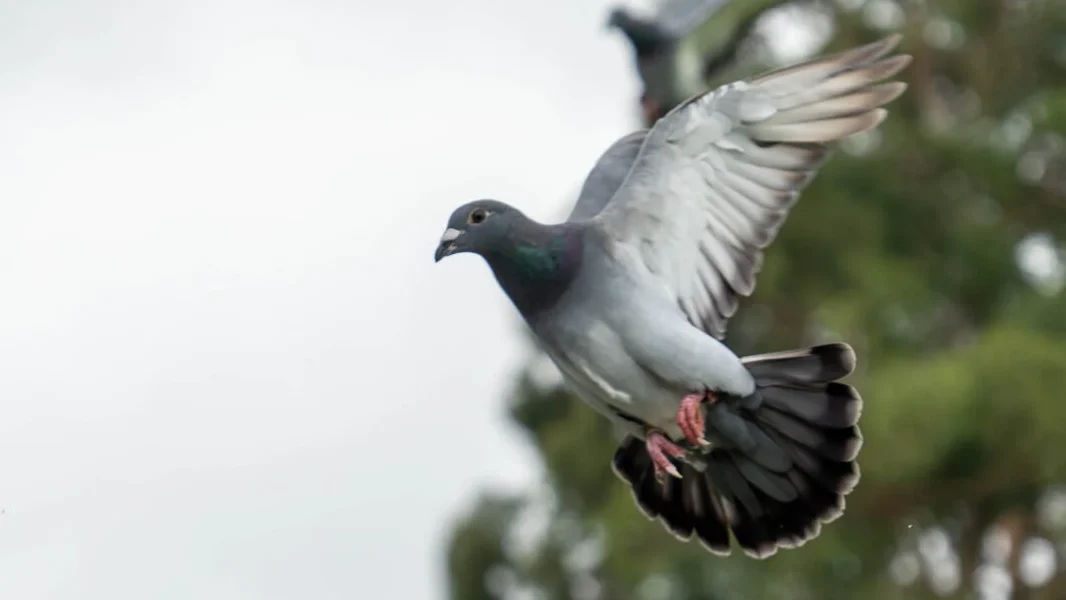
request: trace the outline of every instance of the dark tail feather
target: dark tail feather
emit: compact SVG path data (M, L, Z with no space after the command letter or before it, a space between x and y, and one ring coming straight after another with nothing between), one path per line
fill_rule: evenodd
M644 442L636 438L627 437L615 453L612 463L615 472L630 485L637 504L649 519L659 517L667 528L676 536L684 540L689 540L695 532L700 541L713 553L725 556L730 554L730 543L725 510L718 495L713 492L705 475L689 464L675 463L682 475L681 479L669 477L662 483L656 480L653 467Z
M842 515L846 497L861 477L856 459L863 440L857 424L863 407L861 397L851 386L834 381L852 372L856 358L849 345L838 343L793 351L748 357L743 360L756 381L756 393L745 399L724 398L709 413L708 428L718 426L723 442L704 455L677 465L683 478L669 478L662 486L656 479L643 441L628 437L616 452L612 463L617 474L631 485L636 502L650 518L659 517L670 531L684 540L695 535L712 553L726 555L730 553L729 531L746 554L760 559L773 555L780 548L795 548L819 535L821 527Z

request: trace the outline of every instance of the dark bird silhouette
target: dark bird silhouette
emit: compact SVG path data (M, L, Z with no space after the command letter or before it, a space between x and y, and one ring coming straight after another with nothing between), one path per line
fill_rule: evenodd
M756 23L766 11L791 1L789 0L666 0L652 17L638 17L624 7L616 6L610 12L607 27L621 31L632 47L638 73L642 81L641 103L645 128L649 127L680 102L706 90L710 81L735 63L741 48L752 36Z

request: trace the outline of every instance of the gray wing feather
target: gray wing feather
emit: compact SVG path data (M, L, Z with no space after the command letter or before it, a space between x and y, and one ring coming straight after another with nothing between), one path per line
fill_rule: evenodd
M724 337L727 322L737 308L738 296L748 296L754 289L763 249L772 242L799 194L816 173L828 151L828 143L877 126L887 114L881 106L899 96L906 87L902 82L876 83L901 71L911 60L906 54L883 58L901 39L897 34L875 43L777 70L748 81L730 83L684 102L665 116L650 130L623 184L594 219L619 250L613 253L629 268L650 276L676 296L677 303L691 323L717 338Z
M656 25L665 31L669 32L674 39L678 39L686 35L701 25L722 7L728 4L730 0L665 0L661 5L654 18Z
M580 221L593 218L603 209L621 186L636 159L647 134L647 130L639 130L620 138L604 152L587 177L582 187L577 201L567 221Z

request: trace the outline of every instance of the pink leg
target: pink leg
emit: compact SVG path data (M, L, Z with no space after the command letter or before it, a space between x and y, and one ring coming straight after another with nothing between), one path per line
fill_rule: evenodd
M701 406L704 401L713 402L715 399L713 394L709 392L690 394L683 398L678 409L677 418L678 425L688 442L695 446L706 446L710 445L704 437L705 427Z
M667 455L678 458L684 455L684 450L669 440L659 431L650 431L646 437L646 447L654 466L656 478L662 482L666 473L680 479L681 474L671 462Z

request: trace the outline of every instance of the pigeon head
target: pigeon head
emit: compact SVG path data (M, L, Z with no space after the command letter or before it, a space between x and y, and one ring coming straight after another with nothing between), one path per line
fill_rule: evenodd
M655 22L640 18L624 8L617 6L610 11L606 26L610 29L618 29L630 42L638 58L642 59L649 58L669 48L675 40L671 34Z
M632 18L626 9L620 6L615 6L610 10L606 26L608 29L615 28L620 28L632 21Z
M523 315L530 317L552 306L566 290L576 274L582 259L584 227L570 223L546 225L535 222L517 209L501 202L490 200L478 200L461 206L453 212L435 253L436 262L453 254L468 252L482 256L491 268L498 282Z
M487 257L508 242L515 227L529 221L520 211L502 202L491 200L478 200L460 206L452 214L435 253L435 261L439 262L443 258L455 254L471 252Z

